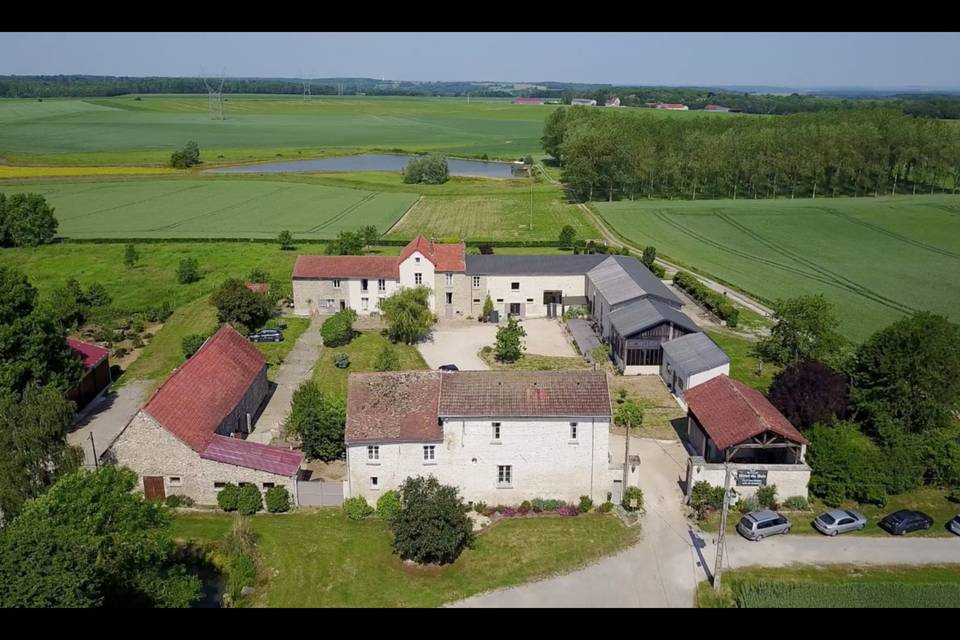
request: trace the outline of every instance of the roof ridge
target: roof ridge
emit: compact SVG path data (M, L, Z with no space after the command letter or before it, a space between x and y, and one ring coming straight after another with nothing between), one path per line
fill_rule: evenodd
M732 385L738 396L749 406L751 411L756 415L762 425L766 426L767 430L776 430L756 408L750 398L745 395L741 389L739 384L733 379L728 376L726 378Z

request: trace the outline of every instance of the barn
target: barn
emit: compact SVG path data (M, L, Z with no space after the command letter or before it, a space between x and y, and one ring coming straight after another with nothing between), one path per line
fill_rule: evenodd
M67 400L75 401L77 413L88 405L107 388L112 382L110 373L109 350L98 345L68 338L67 342L70 348L81 356L84 371L83 376L79 382L66 393Z

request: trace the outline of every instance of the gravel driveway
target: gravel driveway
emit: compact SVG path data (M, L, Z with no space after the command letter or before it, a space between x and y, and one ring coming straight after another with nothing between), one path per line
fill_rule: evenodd
M82 447L84 454L84 467L95 468L95 461L90 438L93 434L93 444L98 455L102 455L146 401L148 391L153 384L146 381L131 381L118 389L109 391L66 435L66 440L69 445Z
M498 326L494 324L471 321L448 320L439 322L435 327L429 339L418 344L417 348L430 368L435 369L444 364L456 364L460 370L485 370L490 369L477 355L484 346L491 346L495 343ZM573 356L577 355L568 342L558 321L544 318L523 319L522 324L528 335L524 339L527 353L539 355L560 356Z

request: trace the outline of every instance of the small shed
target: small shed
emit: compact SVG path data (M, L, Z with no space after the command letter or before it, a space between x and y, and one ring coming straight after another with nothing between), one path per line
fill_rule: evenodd
M696 386L722 374L729 375L730 359L707 335L701 332L688 334L663 344L663 360L661 366L661 377L669 389L679 398L683 398L686 391Z
M67 392L66 397L75 403L78 412L88 405L111 384L111 380L109 360L109 350L98 345L68 338L67 342L70 348L81 356L84 370L83 376L79 382Z

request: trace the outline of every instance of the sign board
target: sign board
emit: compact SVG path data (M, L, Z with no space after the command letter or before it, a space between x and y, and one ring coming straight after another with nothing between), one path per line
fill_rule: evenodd
M766 486L768 470L760 470L738 469L736 472L736 486Z

